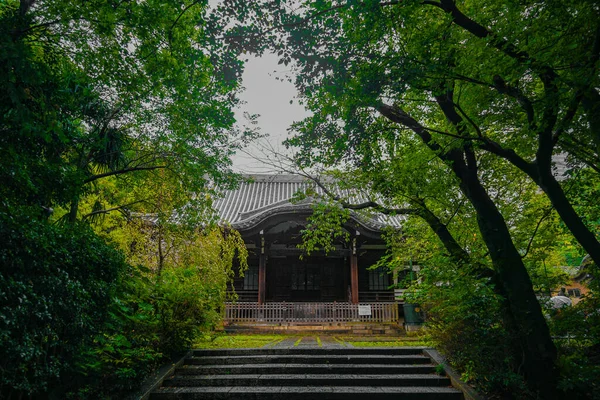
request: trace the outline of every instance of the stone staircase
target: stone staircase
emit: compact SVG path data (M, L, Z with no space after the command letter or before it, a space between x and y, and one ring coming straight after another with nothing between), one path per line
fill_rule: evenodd
M427 400L432 399L463 400L463 393L451 387L449 378L435 374L435 367L420 348L297 348L195 350L182 367L175 369L174 374L163 381L163 386L151 393L150 400L197 399L245 399L267 400L283 399L287 400L302 399L353 400L404 399Z

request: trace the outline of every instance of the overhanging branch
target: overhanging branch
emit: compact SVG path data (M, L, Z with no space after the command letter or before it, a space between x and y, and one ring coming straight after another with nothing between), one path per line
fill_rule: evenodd
M164 165L159 166L137 167L126 168L118 170L113 171L109 171L105 173L94 175L84 180L82 184L86 184L99 179L110 176L114 176L136 171L151 170L162 169L168 167Z

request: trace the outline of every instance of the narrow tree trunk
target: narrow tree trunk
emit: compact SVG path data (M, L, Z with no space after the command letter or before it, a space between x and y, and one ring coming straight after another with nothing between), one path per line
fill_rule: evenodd
M600 263L600 243L584 223L581 218L576 212L568 199L559 183L549 169L545 171L540 171L537 177L531 176L545 193L550 200L553 206L569 230L598 266Z
M468 254L458 243L450 232L445 224L426 206L424 202L418 202L419 211L415 214L422 218L426 222L442 243L452 258L456 261L466 263L470 262L470 258Z
M72 200L69 211L68 217L68 221L71 223L75 223L77 219L78 210L79 202L79 198L76 198Z

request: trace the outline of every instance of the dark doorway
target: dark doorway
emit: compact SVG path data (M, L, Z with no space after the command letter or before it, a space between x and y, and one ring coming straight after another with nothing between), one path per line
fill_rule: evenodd
M267 290L266 297L267 301L346 301L346 288L348 280L349 268L345 268L345 262L343 257L305 256L303 260L296 256L280 256L276 257L269 257L267 263Z

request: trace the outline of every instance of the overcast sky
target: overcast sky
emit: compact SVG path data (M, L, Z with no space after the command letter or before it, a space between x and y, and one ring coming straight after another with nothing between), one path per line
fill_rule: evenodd
M273 172L274 168L261 161L265 147L271 147L280 152L285 152L284 147L280 144L287 136L287 130L293 122L304 119L308 114L295 98L297 92L292 84L284 80L288 67L277 64L278 60L274 54L268 54L258 58L250 56L244 57L250 59L245 64L242 86L246 87L240 98L247 103L234 112L239 125L248 124L243 113L259 114L258 125L262 133L269 136L244 150L251 155L240 152L233 158L234 167L236 171L248 173ZM222 0L208 0L209 7L214 7ZM284 79L277 81L276 77ZM289 104L292 99L294 104Z
M287 136L287 129L294 122L302 119L308 115L303 106L299 105L296 98L297 93L292 83L286 81L284 77L289 68L278 64L276 55L269 54L259 58L250 57L245 67L242 85L246 88L240 96L246 103L236 112L236 118L240 124L245 124L244 112L251 114L259 114L258 124L263 134L270 135L245 150L252 155L238 153L234 158L234 167L237 171L249 173L272 172L274 168L260 161L265 158L263 148L272 146L276 151L285 152L284 147L280 144ZM283 80L276 80L277 76Z

